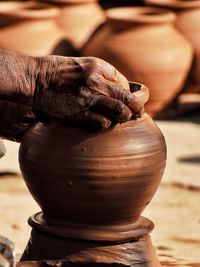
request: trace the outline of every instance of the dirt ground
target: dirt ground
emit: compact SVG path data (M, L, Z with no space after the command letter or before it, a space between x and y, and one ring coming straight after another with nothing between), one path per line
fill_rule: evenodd
M170 121L156 121L161 129L166 139L168 150L168 158L166 170L160 186L154 198L143 214L154 222L155 228L151 235L159 257L166 256L172 256L176 258L190 261L196 264L186 265L181 264L175 266L200 266L200 112L178 120ZM17 155L18 145L10 142L6 142L8 152L5 158L0 161L0 234L6 236L14 242L16 246L16 251L19 255L23 251L29 236L30 228L27 223L28 217L40 209L32 198L25 185L21 176L14 174L19 172L17 161Z

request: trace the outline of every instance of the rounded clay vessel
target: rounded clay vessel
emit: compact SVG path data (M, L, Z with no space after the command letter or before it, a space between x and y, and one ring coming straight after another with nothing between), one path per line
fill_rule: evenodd
M57 46L61 41L63 37L63 33L56 22L56 18L60 15L59 9L50 5L42 3L32 2L8 1L0 2L0 48L16 51L34 56L45 55L51 54Z
M194 61L191 74L191 82L200 86L200 0L146 0L147 5L148 4L155 5L165 7L172 10L176 12L177 18L176 22L175 23L176 28L183 34L186 39L190 42L194 49Z
M43 1L57 6L61 10L61 14L57 20L59 25L63 29L65 33L65 37L71 44L74 48L79 50L83 47L97 27L104 22L105 16L103 11L97 1L98 0L45 0Z
M164 138L161 132L151 118L145 113L142 118L114 126L107 130L98 132L92 132L87 129L70 127L65 124L54 121L47 123L38 123L26 132L21 143L19 154L20 167L27 186L32 195L43 211L43 218L45 222L57 221L65 224L76 225L81 225L78 230L82 231L88 227L91 232L95 229L106 230L117 226L117 233L128 231L130 226L136 223L142 212L151 200L155 193L162 177L165 166L166 158L166 148ZM138 84L134 84L131 89L138 88ZM81 235L79 232L79 239Z
M192 49L189 43L175 28L173 24L176 18L175 14L169 11L157 8L145 7L126 7L122 8L114 8L107 11L107 22L104 28L98 32L90 42L83 52L83 55L100 57L108 61L121 71L128 79L146 84L150 89L150 99L146 106L147 111L153 115L162 110L166 105L170 103L182 88L190 68L192 57Z

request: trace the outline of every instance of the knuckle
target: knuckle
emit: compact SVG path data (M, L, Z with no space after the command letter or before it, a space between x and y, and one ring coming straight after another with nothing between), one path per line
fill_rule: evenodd
M90 64L90 69L94 70L95 69L97 68L98 64L98 58L94 57L90 57L90 61L89 66Z
M99 126L101 129L105 129L109 127L111 123L109 123L111 122L103 117L100 119L99 120Z
M89 99L89 103L90 107L95 106L99 101L100 103L100 95L98 94L92 94Z
M128 93L124 90L124 91L121 92L121 99L123 103L127 105L130 104L130 103L132 99L132 95Z
M100 85L101 80L99 75L97 73L93 73L89 75L87 79L87 86L92 89L92 88L99 87Z
M113 111L114 115L118 116L122 114L124 110L125 106L123 103L116 103L113 108Z

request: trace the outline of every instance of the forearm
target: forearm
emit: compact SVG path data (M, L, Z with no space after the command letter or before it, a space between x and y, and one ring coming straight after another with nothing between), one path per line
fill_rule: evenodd
M56 116L57 114L57 110L63 109L62 105L63 99L62 93L59 93L59 97L57 90L66 91L70 90L71 86L74 88L76 81L81 82L81 77L82 69L80 65L76 63L75 59L66 57L64 59L64 67L63 64L63 57L54 56L42 57L33 57L22 55L18 53L5 51L0 49L0 61L1 65L0 72L0 136L7 139L19 141L29 126L36 121L33 111L34 109L42 110L49 114ZM57 108L52 109L56 101L58 102L58 98L61 100L57 104ZM65 109L68 105L63 105ZM50 93L52 89L54 93ZM70 86L66 86L67 83Z
M34 120L34 116L32 112L33 95L34 95L36 77L32 77L38 73L33 69L37 68L36 62L34 58L3 50L0 50L0 61L1 65L0 70L0 136L7 139L19 141L24 132L30 125Z

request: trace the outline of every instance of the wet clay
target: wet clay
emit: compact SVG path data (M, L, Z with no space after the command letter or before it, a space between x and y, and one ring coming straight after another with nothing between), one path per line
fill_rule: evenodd
M163 174L166 158L166 151L164 139L161 133L157 127L146 113L141 119L130 121L126 123L120 124L113 128L100 132L92 132L85 129L69 127L65 124L60 123L53 121L47 124L43 123L38 123L26 132L21 143L19 155L19 160L22 173L26 183L32 195L39 205L44 213L46 220L51 219L77 224L102 226L101 225L113 226L118 225L122 227L132 225L139 217L141 213L151 200L157 189Z

